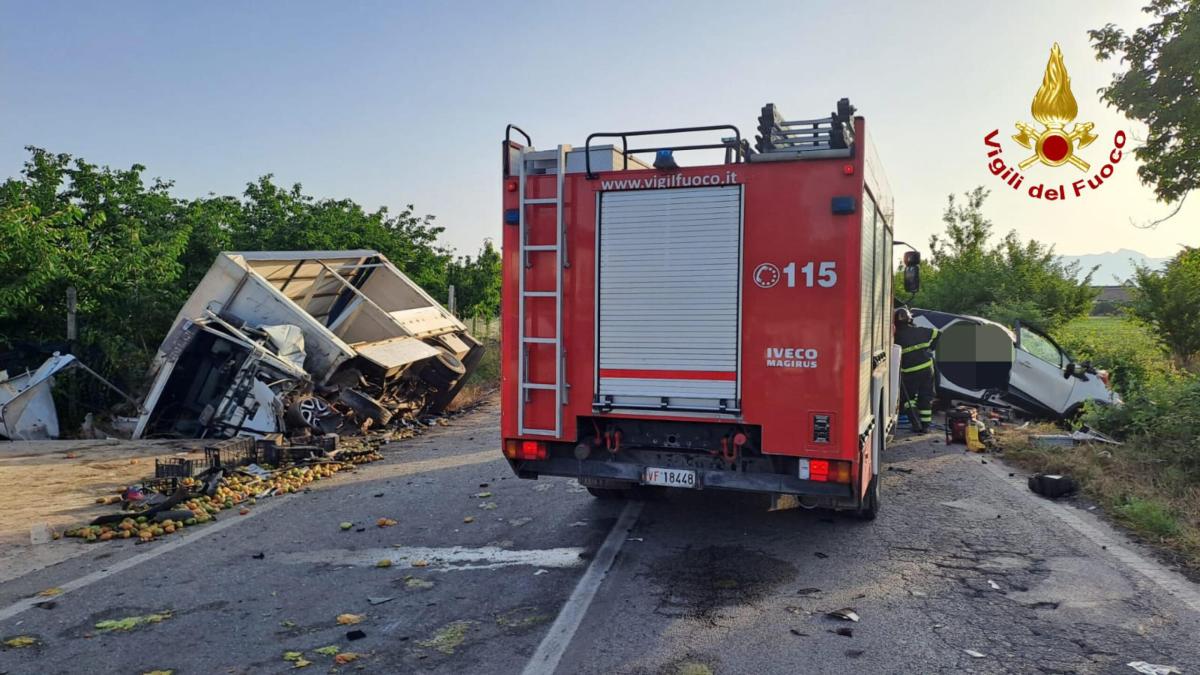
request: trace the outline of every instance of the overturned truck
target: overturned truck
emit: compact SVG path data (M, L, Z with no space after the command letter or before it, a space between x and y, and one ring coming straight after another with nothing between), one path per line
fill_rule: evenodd
M259 437L307 428L322 432L345 432L385 426L397 420L442 412L455 397L482 356L483 348L462 323L375 250L342 251L222 252L181 310L151 365L151 383L133 437Z

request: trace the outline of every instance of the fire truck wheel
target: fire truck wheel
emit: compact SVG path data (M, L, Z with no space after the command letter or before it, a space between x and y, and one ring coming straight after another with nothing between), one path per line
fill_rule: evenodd
M864 521L870 521L875 519L878 514L880 506L880 498L879 477L877 476L872 479L862 503L855 511L855 517Z
M613 500L622 499L628 496L631 490L613 489L598 488L588 487L587 490L592 496L602 500Z
M465 374L466 369L462 362L453 354L442 349L438 355L426 360L425 365L420 374L421 379L431 386L440 391L444 391L448 389L460 378Z

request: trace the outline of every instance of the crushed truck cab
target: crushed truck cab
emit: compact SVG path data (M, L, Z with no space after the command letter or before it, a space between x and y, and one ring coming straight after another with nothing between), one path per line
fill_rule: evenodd
M503 300L502 435L505 455L519 477L571 476L600 495L641 484L700 490L729 489L795 497L800 504L855 510L870 518L878 507L879 457L896 415L898 360L891 332L892 198L861 118L844 98L827 119L788 121L771 105L763 107L755 150L732 125L592 134L582 150L565 145L539 151L521 130L511 126L503 145ZM691 150L724 151L722 164L678 167L675 154ZM681 135L717 137L707 144L660 145ZM660 146L631 148L645 135Z

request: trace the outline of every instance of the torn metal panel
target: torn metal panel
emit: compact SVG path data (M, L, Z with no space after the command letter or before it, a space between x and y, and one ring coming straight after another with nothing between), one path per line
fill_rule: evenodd
M55 374L78 367L126 399L135 403L132 398L78 360L74 355L55 353L36 370L9 378L6 372L0 370L0 437L15 440L42 440L58 438L60 430L57 413L52 394L52 387Z
M44 362L37 370L0 381L0 436L15 440L41 440L57 438L59 434L58 418L51 391L53 375L70 366L76 360L72 354L60 355L56 354Z
M438 349L416 338L401 337L378 342L356 345L355 348L359 355L385 371L391 372L418 361L436 356L440 353Z

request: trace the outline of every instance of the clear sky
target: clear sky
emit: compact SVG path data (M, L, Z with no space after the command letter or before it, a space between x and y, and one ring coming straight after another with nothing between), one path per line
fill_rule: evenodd
M1145 221L1168 212L1137 180L1131 157L1119 163L1111 180L1084 198L1048 204L1011 191L987 171L983 136L998 127L1011 164L1024 157L1009 137L1017 120L1033 123L1029 110L1053 42L1061 43L1082 121L1093 121L1101 138L1081 154L1098 169L1118 127L1141 134L1135 125L1101 104L1096 93L1117 65L1095 62L1085 31L1111 21L1127 28L1145 23L1138 0L907 3L903 2L479 2L0 2L0 177L17 174L31 144L120 168L142 162L150 175L174 179L179 196L240 193L246 183L268 172L319 197L349 197L368 207L413 205L445 226L444 242L466 253L500 232L499 139L510 120L532 133L536 145L581 144L589 132L734 122L751 138L760 106L769 100L791 117L825 116L839 97L848 96L867 119L896 196L898 237L924 245L940 224L946 196L981 184L995 188L987 210L998 227L1055 244L1061 254L1095 253L1125 247L1153 256L1172 255L1181 243L1200 244L1200 197L1155 231L1134 230L1129 220ZM1068 182L1084 176L1074 169L1034 166L1025 181Z

